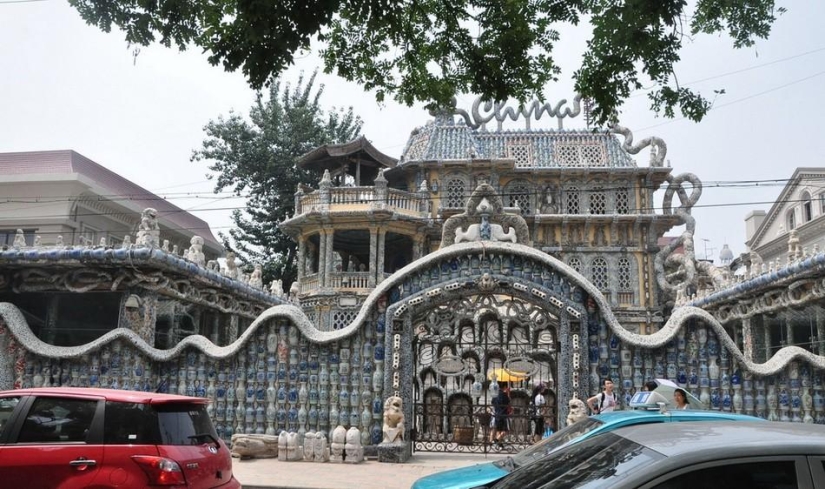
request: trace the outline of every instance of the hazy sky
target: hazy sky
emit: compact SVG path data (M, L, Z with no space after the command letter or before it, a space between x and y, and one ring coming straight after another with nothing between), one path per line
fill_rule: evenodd
M216 234L231 225L228 208L242 206L242 201L209 195L213 185L205 179L206 164L189 162L192 151L200 146L206 122L230 111L246 113L254 97L242 76L211 66L198 50L183 52L158 46L142 48L136 58L120 32L106 34L85 24L66 2L54 0L20 3L0 1L0 152L72 149L204 218ZM654 134L665 139L674 173L692 172L705 183L705 190L693 215L697 218L696 255L715 258L726 241L736 254L744 251L744 216L752 209L768 209L785 184L716 188L717 182L789 178L797 166L822 166L825 144L819 113L825 113L825 47L821 27L825 14L825 1L799 0L795 2L777 2L790 10L775 23L771 38L750 49L735 51L727 37L699 37L687 45L677 72L680 81L711 95L714 89L726 89L702 123L656 118L649 110L645 93L634 94L624 109L620 122L633 131L637 140ZM388 101L382 108L361 88L332 76L322 76L326 89L323 101L326 106L352 106L365 121L363 133L383 152L398 158L412 129L431 118L421 107L407 108ZM550 101L574 96L569 76L577 67L587 28L563 31L555 56L565 71L561 82L547 87L546 95ZM300 60L284 77L294 80L302 69L310 73L319 63L311 53ZM459 97L459 106L468 109L474 96ZM647 166L647 150L636 158L640 166ZM567 128L584 126L578 119Z

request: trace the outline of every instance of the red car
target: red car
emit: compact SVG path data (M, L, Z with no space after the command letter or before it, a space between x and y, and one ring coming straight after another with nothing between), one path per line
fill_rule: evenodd
M218 437L206 410L207 399L146 392L85 388L60 388L56 387L0 391L0 487L51 488L134 488L155 487L236 489L242 486L233 476L230 451Z

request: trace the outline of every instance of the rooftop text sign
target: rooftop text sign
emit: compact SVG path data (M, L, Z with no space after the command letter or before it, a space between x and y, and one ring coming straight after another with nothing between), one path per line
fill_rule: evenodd
M495 119L497 123L497 130L502 130L503 123L507 120L516 121L523 118L525 123L525 128L530 129L532 119L539 120L545 115L557 119L559 129L563 128L563 119L567 117L574 118L582 112L581 95L576 95L572 102L572 106L568 105L568 99L562 99L554 105L535 100L527 105L521 105L517 107L507 106L507 102L498 102L484 101L479 97L474 101L470 112L454 107L452 109L452 114L461 116L467 125L475 129L486 130L486 124Z

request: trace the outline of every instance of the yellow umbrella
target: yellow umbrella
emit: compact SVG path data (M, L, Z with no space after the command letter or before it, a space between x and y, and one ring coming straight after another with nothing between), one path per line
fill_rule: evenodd
M495 376L495 381L504 382L515 382L524 380L528 378L528 375L526 373L514 371L510 371L504 368L493 368L488 373L488 380L492 381Z

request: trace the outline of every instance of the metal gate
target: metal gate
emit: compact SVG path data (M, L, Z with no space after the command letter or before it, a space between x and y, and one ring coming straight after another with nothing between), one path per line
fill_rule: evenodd
M542 382L547 388L546 424L556 427L555 381L558 367L556 351L558 322L550 312L536 304L516 298L493 295L476 295L456 299L422 312L413 318L414 380L414 396L411 438L414 451L450 451L486 453L492 451L514 453L533 443L535 421L531 419L530 400L536 386ZM509 392L511 409L507 416L507 431L500 443L493 443L492 404L498 385Z

